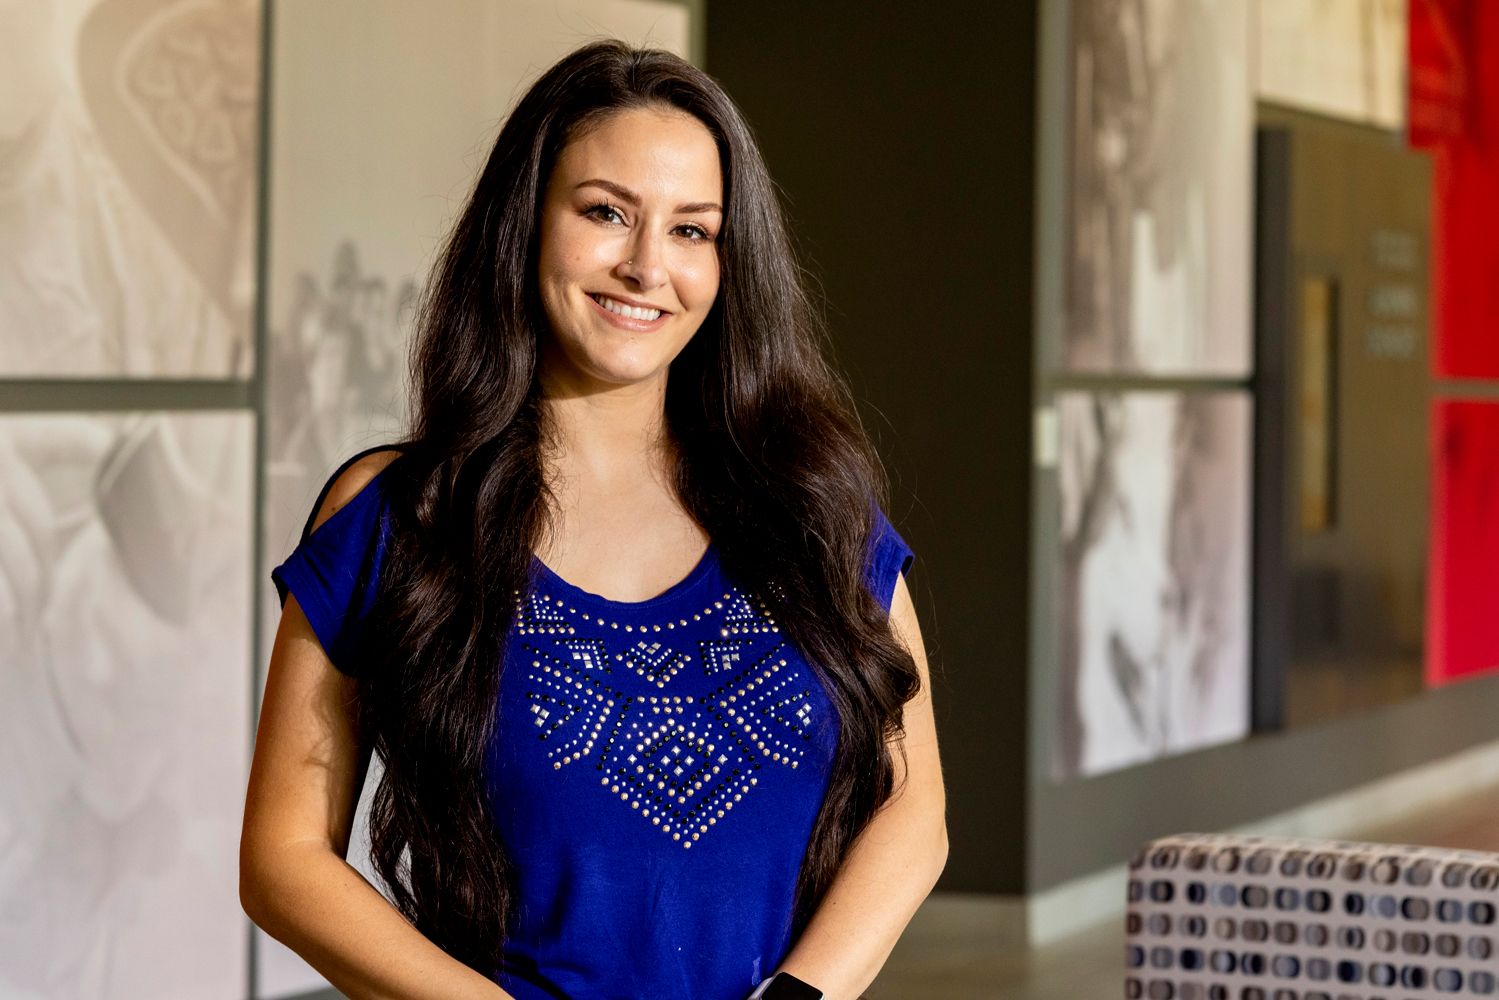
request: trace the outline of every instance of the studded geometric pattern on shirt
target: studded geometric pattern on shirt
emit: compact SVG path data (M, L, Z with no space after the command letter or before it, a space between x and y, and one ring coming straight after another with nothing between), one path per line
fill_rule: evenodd
M519 603L516 625L521 632L529 634L539 633L546 634L568 633L573 631L564 612L565 602L559 599L555 601L545 596L533 594L528 599Z
M615 693L578 659L570 663L532 646L526 646L532 657L527 675L529 689L527 693L534 724L540 729L539 738L549 743L547 754L556 769L588 755L615 708Z
M638 675L662 688L693 659L690 654L681 654L657 641L640 640L623 653L616 654L616 658Z
M575 638L555 639L556 644L568 652L572 661L576 662L586 673L607 675L612 673L608 660L607 643L599 639Z
M775 762L796 768L805 756L805 748L798 744L805 741L812 717L811 694L797 667L789 666L781 644L755 664L752 671L736 678L714 693L716 702L743 730L759 751Z
M811 685L776 634L780 631L761 602L732 589L690 616L694 622L719 616L721 639L698 642L698 656L673 648L669 633L688 624L687 617L640 625L615 622L542 594L518 602L515 629L528 637L523 646L530 659L526 693L539 737L548 744L547 756L556 771L587 757L596 761L600 787L686 850L706 836L760 783L767 761L794 769L805 759L813 717ZM722 681L706 694L630 694L642 682L660 691L690 669L695 677ZM621 675L611 667L629 668Z
M662 698L659 704L634 703L625 714L625 738L602 763L601 784L668 837L688 848L717 825L760 780L747 765L743 743L684 698Z
M720 632L725 635L751 634L770 630L769 626L774 623L767 614L763 616L755 611L744 597L735 589L724 611L724 626Z
M736 672L741 669L741 656L749 648L756 644L756 640L737 638L735 639L705 640L699 642L699 649L705 671L710 674L729 672Z

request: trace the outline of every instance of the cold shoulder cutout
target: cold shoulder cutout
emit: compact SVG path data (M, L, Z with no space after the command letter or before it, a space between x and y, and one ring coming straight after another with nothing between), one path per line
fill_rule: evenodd
M330 660L341 673L357 677L363 667L360 646L364 621L373 605L388 534L387 508L382 479L388 462L319 524L316 519L326 500L351 468L374 453L391 450L386 445L361 451L340 465L325 483L306 521L299 544L287 558L270 572L283 608L289 592L294 595Z

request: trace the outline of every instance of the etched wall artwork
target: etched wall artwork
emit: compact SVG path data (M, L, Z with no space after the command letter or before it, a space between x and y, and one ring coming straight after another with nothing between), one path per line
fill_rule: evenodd
M1251 15L1248 0L1073 0L1071 6L1066 316L1057 367L1067 373L1197 374L1232 377L1246 375L1251 365L1252 101L1249 60Z
M51 1000L62 997L231 1000L244 996L248 955L246 926L237 895L237 850L249 745L249 603L253 417L248 413L195 412L172 414L85 415L57 414L0 417L0 714L0 995L10 1000Z
M467 197L505 115L530 81L564 53L596 37L612 36L689 55L690 21L687 4L652 0L506 0L445 0L417 5L401 0L320 0L278 5L272 42L277 59L272 92L268 299L266 492L263 564L269 570L291 551L324 482L337 465L356 451L400 437L407 408L406 362L414 310L442 236ZM256 933L257 996L265 999L295 995L327 985L313 969L273 938ZM372 761L355 821L348 860L378 887L368 863L367 810L380 770ZM262 647L268 655L281 607L267 575L261 575Z
M1056 395L1060 429L1059 718L1052 771L1057 779L1089 775L1244 736L1249 727L1249 519L1251 404L1246 391L1063 392Z
M1257 91L1261 99L1348 120L1367 123L1396 131L1405 123L1406 93L1407 0L1258 0Z
M236 377L251 373L261 0L0 0L0 377Z

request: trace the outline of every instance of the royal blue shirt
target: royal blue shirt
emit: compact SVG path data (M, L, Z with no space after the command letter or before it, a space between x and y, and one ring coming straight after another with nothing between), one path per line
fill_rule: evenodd
M488 779L493 813L514 874L518 904L496 981L519 1000L603 998L670 1000L743 1000L789 951L797 874L826 790L839 729L837 714L813 669L785 638L759 598L728 577L711 542L695 569L666 591L644 602L615 601L581 590L533 558L531 584L518 602L503 660L495 740L488 751ZM272 574L282 600L293 592L332 662L339 670L355 675L360 622L371 606L386 534L380 475L309 535ZM912 551L879 510L866 562L865 583L888 611L898 576L912 563Z

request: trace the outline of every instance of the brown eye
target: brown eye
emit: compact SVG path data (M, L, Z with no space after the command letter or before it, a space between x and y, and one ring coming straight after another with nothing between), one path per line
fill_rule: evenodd
M617 224L623 222L623 218L615 207L607 203L598 203L584 210L583 215L590 217L607 224ZM607 218L612 215L613 219Z

